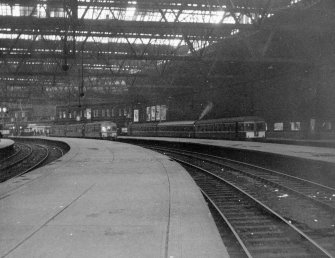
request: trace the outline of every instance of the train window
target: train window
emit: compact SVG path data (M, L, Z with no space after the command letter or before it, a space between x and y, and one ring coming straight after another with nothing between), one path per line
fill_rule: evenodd
M300 122L290 122L291 130L294 131L300 131L301 127L300 126Z
M231 123L227 124L227 131L233 132L234 130L235 132L235 124Z
M245 131L254 131L255 128L254 123L245 123Z
M274 123L274 131L283 131L284 126L283 123L284 122L280 122L278 123Z

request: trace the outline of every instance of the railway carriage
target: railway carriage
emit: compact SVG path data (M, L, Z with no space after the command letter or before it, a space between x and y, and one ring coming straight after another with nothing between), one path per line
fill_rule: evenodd
M135 136L157 136L157 124L159 124L155 122L153 123L134 123L130 124L129 129L128 131L130 135Z
M66 125L53 125L50 130L50 136L52 136L65 137L66 135Z
M240 117L216 119L209 120L189 121L159 122L161 123L134 123L129 126L129 135L134 136L148 136L171 137L203 138L221 139L238 140L262 138L265 138L266 126L265 121L261 118L253 116L249 116L245 117Z
M180 137L193 138L194 136L194 121L176 121L174 122L162 122L157 125L157 136L164 137Z
M72 125L67 125L66 130L66 136L69 137L83 137L84 135L84 124L70 124Z
M263 138L265 137L266 125L264 120L258 117L235 117L233 118L228 118L208 120L200 120L195 123L195 137L198 138L230 139L233 140L240 139L238 140L246 139Z
M101 121L103 122L98 122L83 124L56 125L52 125L50 136L69 137L91 138L108 139L117 140L117 126L115 123L108 121Z

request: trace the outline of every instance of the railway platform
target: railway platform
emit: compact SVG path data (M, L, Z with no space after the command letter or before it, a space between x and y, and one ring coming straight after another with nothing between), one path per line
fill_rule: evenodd
M178 164L165 156L137 146L117 142L82 139L58 139L69 144L71 148L67 154L53 163L17 178L6 181L0 185L0 257L141 257L166 258L189 257L229 257L207 206L199 190L187 172Z
M320 147L331 148L335 148L335 140L330 139L328 140L317 140L299 139L279 138L267 138L266 141L268 143L276 143L292 145L298 145L305 146Z
M14 143L15 142L9 139L5 139L3 138L1 139L0 140L0 152L5 151L5 150L13 147Z
M260 142L254 141L242 141L220 140L203 139L183 138L159 137L148 137L120 136L118 140L127 140L136 139L146 141L159 141L183 143L187 143L198 144L206 146L214 146L232 149L244 150L268 153L284 156L300 158L305 159L318 161L327 162L335 164L335 149L333 148L322 147L308 146L279 143Z
M7 155L13 151L14 145L14 141L13 141L9 139L5 139L1 138L0 141L0 160L6 157L6 155Z
M291 145L286 144L245 141L213 140L209 139L180 138L158 137L134 137L124 136L119 138L120 141L135 143L157 143L157 140L162 145L173 145L177 148L185 148L192 151L206 152L210 154L222 156L235 160L278 171L294 176L325 185L329 187L335 188L335 148L318 147Z

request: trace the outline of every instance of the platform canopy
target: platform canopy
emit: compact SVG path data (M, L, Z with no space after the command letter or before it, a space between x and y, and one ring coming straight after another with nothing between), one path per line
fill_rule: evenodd
M238 37L242 38L264 30L270 31L281 26L280 22L276 22L274 17L290 10L302 10L319 3L317 0L141 0L134 1L118 0L0 0L0 101L14 102L59 103L68 102L69 99L88 98L101 100L128 92L132 87L145 89L160 86L175 88L180 86L173 83L175 75L182 76L177 70L172 74L170 67L194 67L202 62L209 66L218 61L214 50L225 45L230 39ZM242 57L227 55L224 63L239 62L289 62L300 62L287 58L259 58L259 56ZM169 75L161 85L156 78L164 77L165 71L169 71ZM265 40L263 52L266 51L267 44Z

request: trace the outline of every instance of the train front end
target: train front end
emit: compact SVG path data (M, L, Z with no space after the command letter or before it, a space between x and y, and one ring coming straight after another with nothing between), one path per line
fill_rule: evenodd
M265 138L266 127L266 123L263 121L252 121L248 122L245 122L244 125L245 138L248 139L260 139Z
M101 126L101 136L103 139L107 139L116 140L117 138L117 127L115 123L103 123Z

